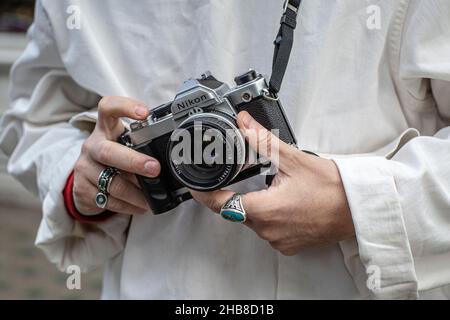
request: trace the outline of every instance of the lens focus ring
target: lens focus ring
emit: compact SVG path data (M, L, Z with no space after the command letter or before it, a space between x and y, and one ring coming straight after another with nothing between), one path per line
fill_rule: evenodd
M228 185L239 173L242 169L245 163L246 152L245 147L245 140L236 125L235 119L226 114L220 113L203 113L192 116L187 119L180 125L179 129L175 130L168 148L168 157L173 176L183 185L194 190L201 191L210 191L219 189ZM173 157L173 151L179 149L180 137L186 135L187 132L190 136L191 143L190 148L191 153L188 158L184 153L184 157L182 163ZM217 150L220 144L215 140L221 138L221 150ZM213 155L206 159L204 158L212 151ZM213 138L209 137L211 132L213 132ZM201 148L199 148L200 143L199 139L201 139ZM201 151L201 155L197 154Z

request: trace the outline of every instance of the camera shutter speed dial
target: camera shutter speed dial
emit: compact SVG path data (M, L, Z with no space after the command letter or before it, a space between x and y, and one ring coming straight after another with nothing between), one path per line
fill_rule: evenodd
M235 83L239 86L250 82L256 79L257 79L258 76L256 72L257 71L251 70L235 78Z

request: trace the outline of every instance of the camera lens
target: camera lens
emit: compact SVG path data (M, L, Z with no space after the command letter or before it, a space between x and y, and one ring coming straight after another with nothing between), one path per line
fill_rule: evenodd
M234 120L230 115L219 113L210 113L206 114L199 114L192 116L183 122L178 129L174 131L167 149L168 153L167 158L169 161L173 176L183 185L194 190L201 191L210 191L219 189L228 185L239 173L242 169L245 163L245 142L243 137L236 125Z

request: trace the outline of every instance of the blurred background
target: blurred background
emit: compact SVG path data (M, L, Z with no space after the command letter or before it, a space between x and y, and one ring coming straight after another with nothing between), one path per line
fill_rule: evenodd
M66 288L67 274L59 272L56 267L49 263L42 252L34 246L34 241L41 216L40 204L38 200L6 173L7 158L0 150L0 300L9 299L95 299L99 298L101 289L102 269L81 277L81 290L70 290ZM1 0L0 5L0 116L9 105L8 95L9 79L9 72L12 65L24 49L27 43L25 33L33 19L34 0Z

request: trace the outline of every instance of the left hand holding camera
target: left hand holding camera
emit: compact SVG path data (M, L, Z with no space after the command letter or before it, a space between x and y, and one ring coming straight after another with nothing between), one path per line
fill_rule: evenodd
M338 168L333 161L320 158L307 154L281 141L263 127L246 112L239 113L237 124L246 137L256 137L248 140L250 146L264 156L272 160L279 170L272 184L268 189L243 195L242 202L246 212L246 220L245 225L251 228L263 239L269 242L273 248L288 256L296 255L304 248L312 247L336 243L353 237L355 232L351 215L346 196ZM218 213L226 202L233 196L234 192L226 190L205 193L190 191L195 199Z

